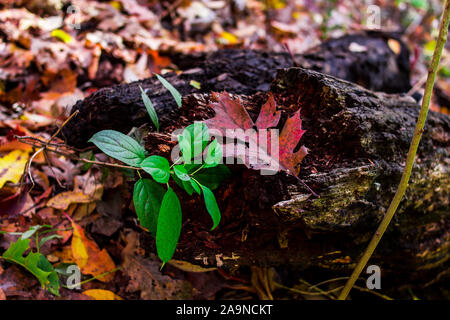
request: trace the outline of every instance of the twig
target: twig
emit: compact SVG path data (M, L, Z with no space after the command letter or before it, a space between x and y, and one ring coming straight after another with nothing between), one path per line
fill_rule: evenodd
M331 299L335 299L329 296L329 294L337 291L343 288L343 286L340 286L336 288L332 289L328 291L324 291L320 289L319 290L318 292L303 291L298 289L287 287L276 282L274 282L275 286L284 289L294 292L304 295L309 295L313 296L318 295L325 295L331 298Z
M38 142L36 143L25 140L30 137L25 137L27 138L20 142L28 144L34 147L37 147L41 149L46 149L46 151L62 155L73 160L82 162L87 163L95 164L104 166L108 166L121 168L128 169L139 170L140 168L124 165L104 162L80 158L70 153L64 152L59 150L49 149L44 146L48 146L67 147L62 144L56 144L48 143L38 138L29 139Z
M415 130L406 159L406 162L402 177L395 195L383 219L360 260L339 296L339 300L345 300L354 284L376 248L394 215L399 204L405 193L412 170L416 154L421 138L429 109L430 102L436 76L443 49L446 42L450 20L450 0L446 0L443 11L439 34L436 46L430 66L423 99Z
M35 184L31 174L31 165L34 158L41 152L46 150L51 142L59 133L62 129L72 118L76 116L79 112L77 109L73 114L68 117L58 129L43 145L43 146L34 153L27 162L26 166L25 167L25 171L28 175L32 184L31 189L33 188ZM49 163L50 168L51 167L51 163Z
M103 162L94 160L90 160L77 157L73 156L70 156L71 159L82 162L87 163L95 164L99 165L106 166L121 168L127 169L140 170L140 168L136 167L118 164L112 163Z
M310 283L303 279L299 279L300 281L301 282L309 287L308 290L308 292L314 287L317 291L328 297L332 300L336 300L335 296L332 295L332 294L322 290L323 289L314 286L310 284ZM342 286L341 287L342 289Z
M352 287L360 291L370 293L379 297L386 300L394 300L394 299L386 295L380 293L374 290L368 289L369 288L360 287L355 285Z

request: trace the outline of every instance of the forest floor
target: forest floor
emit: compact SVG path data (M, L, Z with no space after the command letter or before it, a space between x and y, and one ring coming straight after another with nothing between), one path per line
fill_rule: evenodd
M161 262L155 255L154 250L140 243L141 228L137 222L131 198L129 177L122 171L83 164L53 152L39 152L29 144L19 142L16 136L25 136L53 143L50 149L56 150L62 141L52 136L68 117L75 102L104 87L145 78L177 69L171 58L174 54L216 50L223 48L244 48L296 53L301 53L325 40L360 31L374 28L388 32L400 31L411 52L411 83L420 93L434 47L442 1L358 1L342 0L330 1L290 0L156 1L133 0L121 1L44 1L28 0L18 1L0 0L0 191L0 254L4 253L19 236L28 230L29 247L53 265L64 286L58 289L60 296L42 289L37 277L17 265L0 258L0 299L247 299L272 297L278 299L333 299L336 287L342 285L342 279L322 285L322 289L331 293L323 295L304 293L314 284L328 279L327 272L297 274L275 292L264 292L260 279L273 277L283 279L278 270L255 268L243 268L232 273L215 268L205 269L182 261L174 262L160 271ZM446 47L431 107L435 111L450 114L450 47ZM76 264L81 270L82 289L74 290L65 288L74 278L67 268ZM391 298L417 299L411 288L400 288ZM355 294L361 298L387 298L363 291ZM394 42L391 48L394 52L399 49Z

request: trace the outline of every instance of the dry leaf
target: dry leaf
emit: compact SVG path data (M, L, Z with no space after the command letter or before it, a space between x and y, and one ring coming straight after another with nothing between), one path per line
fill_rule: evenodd
M177 260L172 259L167 263L183 271L188 272L207 272L216 270L218 269L214 267L210 268L205 268L198 265L195 265L188 262L187 261Z
M53 257L57 257L60 263L74 263L74 259L72 254L72 250L71 246L67 245L61 248L63 249L60 251L56 251L52 252Z
M63 192L50 199L47 203L47 206L50 207L57 209L63 210L67 210L70 204L75 203L88 203L93 201L93 199L88 195L83 194L85 193L72 191L66 191L68 192Z
M82 228L68 217L71 221L73 228L72 249L72 253L76 263L84 275L85 274L89 274L94 276L98 276L104 273L114 270L116 267L113 261L105 249L100 250L98 246L94 241L87 238ZM98 278L99 281L106 282L113 280L114 274L112 273Z
M97 289L90 289L92 290L87 290L81 293L88 296L94 299L95 300L122 300L124 299L109 290Z
M389 39L387 43L388 43L389 48L397 55L400 54L401 50L401 46L400 42L394 39Z
M1 167L0 176L0 189L7 181L11 181L13 183L18 183L24 171L24 169L28 159L28 152L23 151L19 150L15 150L7 154L7 155L0 159L0 169Z

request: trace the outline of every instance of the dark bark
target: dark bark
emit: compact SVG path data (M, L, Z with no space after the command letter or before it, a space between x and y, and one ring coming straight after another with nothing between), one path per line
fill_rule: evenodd
M316 199L294 178L281 173L274 176L262 176L257 172L236 165L232 166L233 178L217 191L217 196L224 216L218 231L208 232L210 221L200 198L190 203L187 197L182 199L184 217L189 221L184 227L176 257L195 262L207 261L211 264L223 264L228 267L257 264L265 266L288 265L302 269L317 266L335 270L350 270L365 247L390 203L400 179L407 150L412 136L419 107L411 97L372 92L350 83L319 73L298 68L281 69L271 88L281 109L285 111L285 116L301 108L306 133L300 142L311 149L303 164L300 178L321 195ZM448 116L431 112L427 123L408 191L391 226L371 262L381 265L384 273L402 273L409 278L415 276L425 279L448 267L449 247L448 231L450 226L449 193L449 144L450 120ZM211 116L207 106L210 96L186 96L186 123ZM265 98L264 93L247 97L246 105L251 115L255 115Z
M215 52L173 56L173 60L183 72L181 75L169 74L165 76L183 95L225 90L231 93L248 95L268 90L278 68L292 67L296 63L302 67L318 71L360 84L372 90L390 92L405 92L410 88L409 77L409 54L404 44L393 35L376 33L372 34L351 35L326 42L304 54L295 56L295 63L289 53L272 53L248 50L224 50ZM138 85L146 88L160 118L161 127L166 130L180 114L170 93L153 77L142 81L101 89L75 105L73 110L78 109L81 113L63 129L63 133L69 144L80 147L85 146L90 137L97 131L105 129L115 129L127 133L133 126L137 127L148 121L148 116L142 101ZM389 40L398 41L401 51L397 54L392 51L388 45ZM190 85L191 79L201 83L201 89L197 89Z

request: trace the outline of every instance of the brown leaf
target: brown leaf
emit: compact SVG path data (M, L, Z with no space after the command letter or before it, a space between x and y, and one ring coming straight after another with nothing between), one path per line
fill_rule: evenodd
M85 194L81 192L69 191L65 192L63 192L57 195L52 198L47 202L47 206L50 207L57 209L63 210L67 210L70 204L75 203L88 203L93 201L94 200L90 196Z

